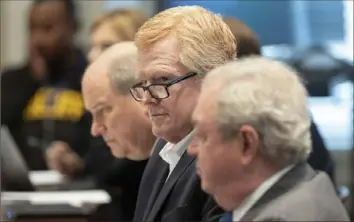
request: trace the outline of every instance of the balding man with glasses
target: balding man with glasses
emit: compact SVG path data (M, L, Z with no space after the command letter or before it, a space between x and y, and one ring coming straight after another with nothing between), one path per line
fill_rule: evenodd
M236 49L234 37L228 27L219 16L197 6L185 6L181 7L171 8L156 15L145 23L137 33L135 42L138 49L138 69L140 82L132 87L130 91L134 99L146 106L148 115L152 123L153 134L159 138L142 177L134 218L134 222L159 221L209 221L222 211L216 204L211 196L201 190L199 177L196 172L195 158L186 154L186 150L191 140L193 128L191 117L199 97L201 83L205 74L213 68L234 59L236 55Z

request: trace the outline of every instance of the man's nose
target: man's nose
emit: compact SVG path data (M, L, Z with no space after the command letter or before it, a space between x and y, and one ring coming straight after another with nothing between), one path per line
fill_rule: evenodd
M146 105L150 103L157 103L157 100L151 96L151 93L147 90L145 90L143 94L143 97L142 102L145 106Z
M98 124L95 122L93 122L91 126L91 134L93 137L97 137L102 135L104 130L104 126L100 124Z

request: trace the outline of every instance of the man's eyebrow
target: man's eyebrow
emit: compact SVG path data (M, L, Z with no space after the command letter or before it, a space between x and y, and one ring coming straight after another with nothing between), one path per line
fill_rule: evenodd
M163 70L159 69L157 70L151 70L149 74L149 75L145 76L147 77L147 80L151 80L156 79L163 77L175 77L177 73L166 71L168 70Z
M100 109L105 105L103 101L101 101L97 103L91 108L92 113L93 112L94 112Z

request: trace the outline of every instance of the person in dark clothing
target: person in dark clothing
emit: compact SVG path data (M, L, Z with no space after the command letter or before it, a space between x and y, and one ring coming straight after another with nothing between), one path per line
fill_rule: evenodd
M35 0L31 7L29 14L29 38L28 42L29 56L28 60L23 67L5 70L1 77L1 123L8 126L28 165L31 170L42 170L47 169L51 162L50 157L45 158L45 151L53 146L61 147L62 152L69 150L74 154L69 158L65 160L66 172L81 164L79 156L84 156L88 147L90 138L89 131L90 119L85 113L81 92L81 78L87 65L87 61L85 55L73 45L73 37L79 27L75 16L75 8L72 1L62 0Z
M240 21L236 19L232 18L224 18L225 23L229 26L234 35L237 42L237 57L240 58L248 56L257 55L261 55L261 49L259 41L257 35L246 25ZM327 149L314 121L312 121L310 130L311 134L313 150L308 159L308 163L316 170L320 170L326 172L334 183L335 179L334 174L334 163L332 157Z
M120 8L118 9L106 12L96 18L90 28L90 49L87 56L90 63L94 62L104 51L114 44L123 41L133 41L135 34L138 29L144 22L147 18L144 14L137 10ZM100 178L103 178L107 171L120 171L120 169L115 169L115 164L112 163L121 160L114 158L104 143L101 138L93 139L90 147L89 152L82 161L84 163L84 167L77 165L77 169L73 169L71 170L77 173L94 175ZM51 166L53 170L56 170L65 174L62 169L65 162L64 160L71 158L73 152L64 152L68 155L62 155L62 151L60 147L54 147L47 152L47 156L54 156ZM98 166L97 162L101 163Z

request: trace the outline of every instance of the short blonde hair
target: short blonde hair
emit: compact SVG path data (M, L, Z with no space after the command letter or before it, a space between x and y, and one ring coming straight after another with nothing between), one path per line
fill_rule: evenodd
M109 12L102 15L97 18L93 23L90 29L91 34L93 32L104 23L109 23L115 31L122 41L133 41L136 33L138 30L147 19L148 17L141 12L137 10L133 9L124 9L120 8Z
M180 62L191 71L201 74L206 74L206 72L218 65L220 65L232 60L236 57L236 46L234 37L228 26L224 23L221 17L199 6L181 6L168 9L161 12L148 20L138 31L135 38L135 42L139 51L149 50L156 43L170 36L176 37L179 45L179 54Z
M217 97L216 121L220 130L222 137L226 140L237 135L241 126L246 124L251 126L258 132L261 141L260 152L262 156L279 166L285 166L301 162L306 161L312 150L310 132L310 116L307 103L307 92L301 79L297 73L289 67L281 62L257 56L241 59L219 67L213 70L206 76L203 87L203 89L217 85L223 87Z

